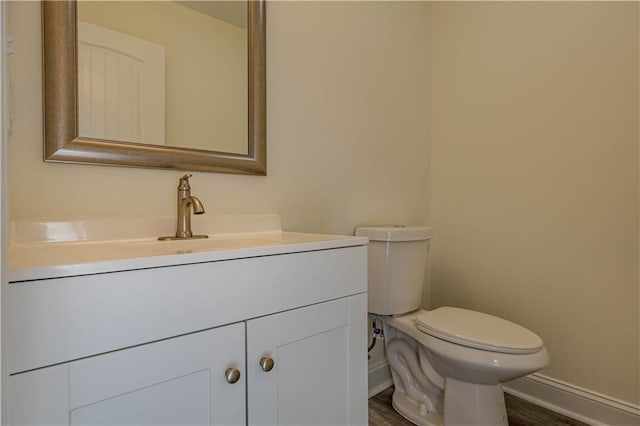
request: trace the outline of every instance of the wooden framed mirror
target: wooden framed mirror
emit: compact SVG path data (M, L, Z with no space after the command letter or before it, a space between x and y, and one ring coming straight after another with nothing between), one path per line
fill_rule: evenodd
M266 91L265 0L248 1L246 5L246 68L247 72L246 97L246 128L247 150L242 153L214 149L190 148L85 136L80 133L78 89L78 5L75 0L60 1L42 1L43 61L44 157L44 161L136 167L162 168L179 170L260 175L266 175Z

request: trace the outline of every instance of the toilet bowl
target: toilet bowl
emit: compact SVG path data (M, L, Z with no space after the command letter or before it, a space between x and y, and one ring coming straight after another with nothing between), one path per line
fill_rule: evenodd
M512 322L487 314L454 307L442 307L429 311L419 309L422 293L431 229L426 227L369 227L356 229L356 235L368 237L370 241L368 250L369 278L368 310L383 322L387 359L389 363L395 388L392 400L396 411L415 424L428 426L453 425L508 425L502 383L538 371L549 363L549 356L541 338L529 330Z

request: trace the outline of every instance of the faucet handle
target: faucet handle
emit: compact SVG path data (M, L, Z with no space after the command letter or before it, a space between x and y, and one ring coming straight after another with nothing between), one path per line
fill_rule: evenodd
M184 176L180 178L178 189L179 190L190 190L189 179L191 176L192 178L192 174L185 174Z

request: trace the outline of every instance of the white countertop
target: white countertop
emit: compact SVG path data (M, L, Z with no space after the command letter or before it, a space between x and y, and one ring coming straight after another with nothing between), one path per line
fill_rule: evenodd
M216 222L217 226L203 226L208 230L214 229L219 232L209 235L209 239L193 240L157 241L158 234L141 238L112 240L102 239L93 239L93 236L112 235L123 236L128 226L137 227L136 237L141 237L140 219L96 220L35 221L27 223L12 224L14 231L13 242L9 251L9 268L7 272L9 282L16 282L160 267L319 250L356 246L367 244L367 238L318 234L284 232L279 229L279 217L272 215L240 217L240 221L251 226L240 226L227 216L210 218L210 223ZM162 236L171 232L157 232L159 222L169 223L164 218L148 228ZM65 229L64 236L51 230ZM224 232L241 229L249 232ZM153 219L145 218L144 223L152 223ZM118 232L107 232L112 226ZM194 228L194 233L208 233L199 231ZM74 240L73 233L80 237Z

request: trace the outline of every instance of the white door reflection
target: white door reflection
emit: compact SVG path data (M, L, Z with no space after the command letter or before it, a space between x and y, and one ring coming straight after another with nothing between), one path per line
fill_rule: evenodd
M163 46L122 33L81 21L78 24L78 80L79 134L84 137L163 145L165 144L165 50Z

